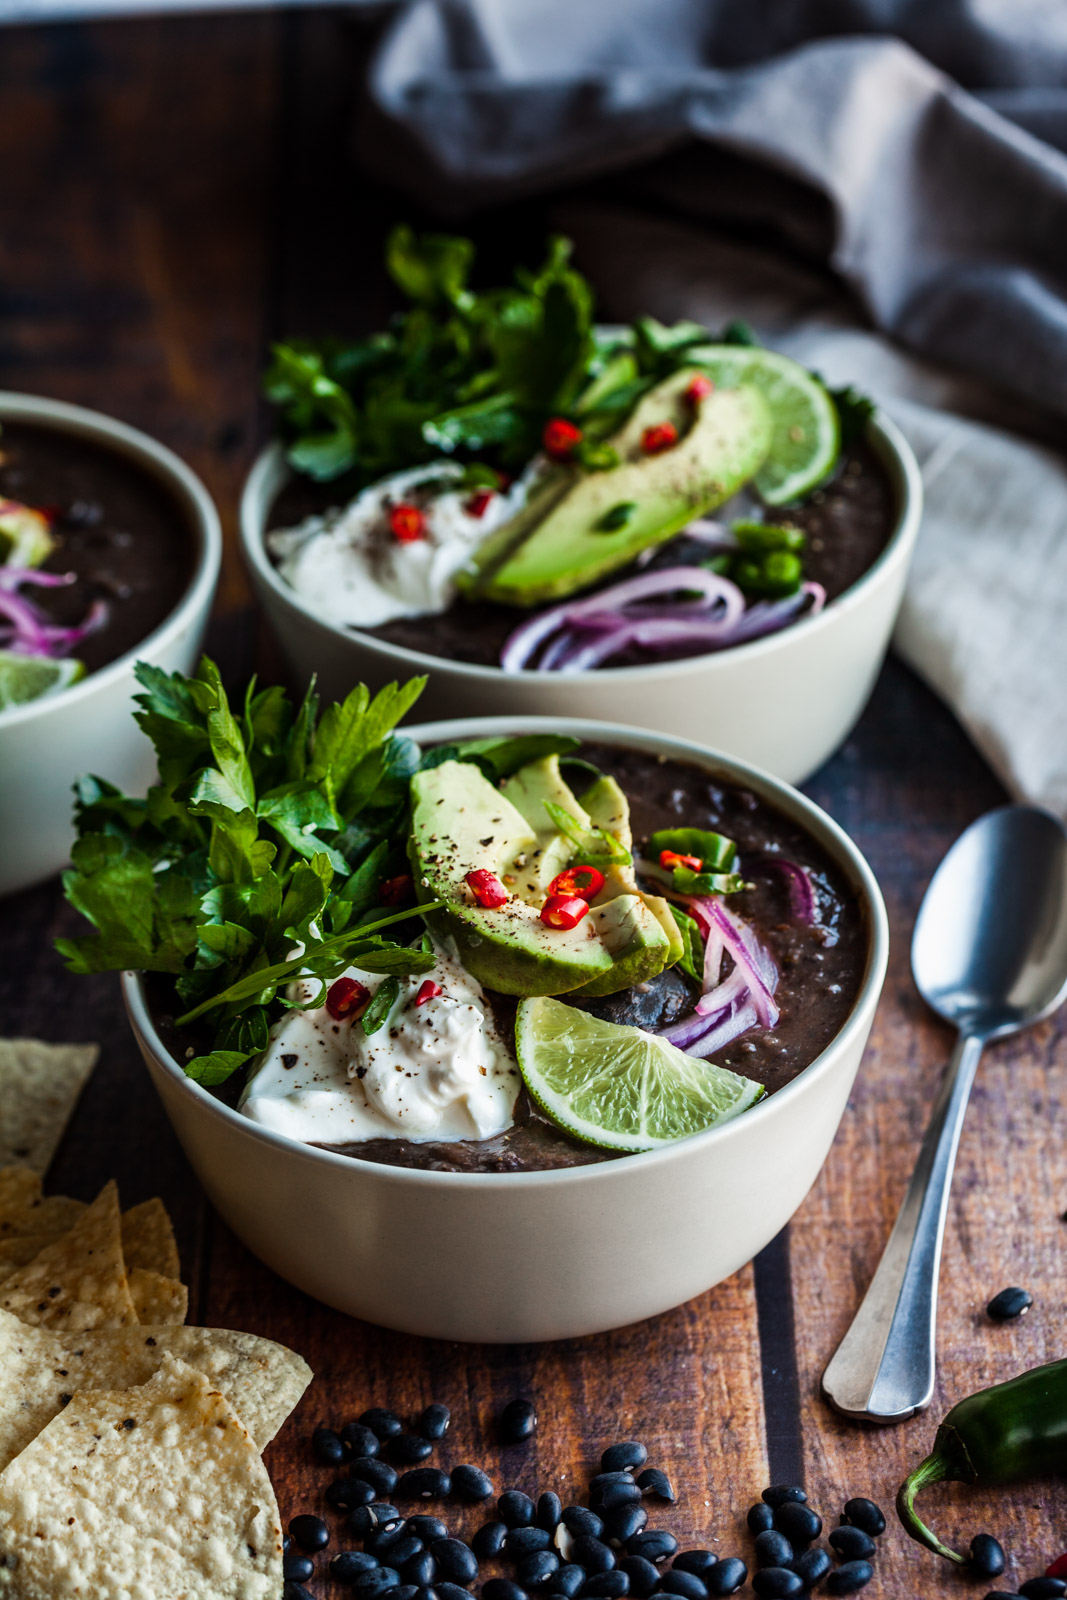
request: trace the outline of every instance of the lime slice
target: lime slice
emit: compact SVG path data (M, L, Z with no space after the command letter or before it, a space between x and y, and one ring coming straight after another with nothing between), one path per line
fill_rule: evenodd
M56 660L25 655L0 649L0 710L51 696L65 689L85 675L83 663L72 659Z
M827 477L836 462L840 446L838 411L823 385L803 367L784 355L759 347L724 345L701 345L686 351L686 363L706 369L716 383L731 389L744 382L759 388L772 411L773 433L770 452L754 479L755 486L766 503L776 506L803 497Z
M763 1096L763 1086L719 1066L688 1056L671 1044L636 1027L615 1025L549 997L522 1000L516 1018L516 1044L520 1069L531 1095L549 1116L576 1139L606 1148L634 1152L659 1148L734 1117Z

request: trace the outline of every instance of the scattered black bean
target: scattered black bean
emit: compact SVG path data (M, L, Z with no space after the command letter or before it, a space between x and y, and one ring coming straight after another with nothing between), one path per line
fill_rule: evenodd
M434 1446L431 1441L412 1434L401 1434L390 1439L387 1446L391 1460L399 1466L414 1466L424 1461L432 1454Z
M823 1525L821 1517L807 1504L794 1501L786 1501L774 1510L774 1528L785 1535L796 1549L811 1542L820 1536Z
M877 1538L885 1531L886 1519L879 1507L872 1500L862 1497L856 1497L847 1501L843 1509L843 1513L848 1523L861 1529L873 1538Z
M771 1507L765 1502L761 1501L754 1504L747 1513L747 1526L752 1533L757 1534L773 1527L774 1513Z
M283 1537L282 1549L283 1547L283 1555L288 1554L291 1547L292 1541L289 1535L285 1534Z
M785 1535L779 1531L773 1529L764 1531L757 1535L754 1543L757 1567L784 1567L795 1558L793 1546Z
M391 1553L390 1559L394 1564L398 1564L402 1579L407 1583L423 1588L433 1585L437 1577L437 1563L432 1553L422 1548L403 1561L397 1552Z
M510 1529L504 1542L504 1552L514 1559L539 1551L549 1549L553 1544L552 1533L541 1527L526 1525Z
M360 1574L351 1581L350 1586L361 1594L368 1598L382 1595L399 1584L399 1573L390 1567L380 1567Z
M290 1554L283 1557L283 1580L301 1583L309 1580L314 1574L314 1563L309 1556L302 1554Z
M543 1588L547 1585L561 1565L559 1557L553 1550L539 1550L525 1555L516 1563L515 1576L518 1583L526 1590Z
M1002 1322L1012 1320L1026 1313L1033 1304L1032 1295L1025 1289L1018 1287L1010 1287L1001 1291L991 1299L986 1308L987 1314L993 1321Z
M846 1524L831 1531L828 1537L828 1542L842 1560L869 1560L876 1554L876 1546L874 1540L867 1533L857 1526Z
M459 1498L470 1503L476 1503L491 1497L494 1491L491 1479L482 1469L468 1464L463 1464L452 1469L452 1483L453 1491Z
M368 1506L374 1497L373 1487L361 1480L346 1478L336 1481L328 1486L323 1495L328 1504L339 1509L350 1510L355 1508Z
M768 1487L763 1490L761 1496L762 1500L774 1509L788 1502L806 1503L807 1495L801 1487L782 1484Z
M590 1576L613 1569L617 1563L614 1553L607 1544L587 1534L580 1534L575 1537L572 1548L569 1553L572 1561L582 1566ZM628 1547L628 1553L635 1554L643 1553Z
M414 1594L411 1600L439 1600L439 1595L438 1591L435 1587L428 1585L414 1586ZM390 1600L395 1600L395 1596L390 1596Z
M805 1552L793 1560L790 1567L802 1580L806 1588L812 1588L824 1578L831 1568L832 1563L829 1554L819 1546Z
M603 1484L590 1490L589 1499L591 1509L602 1515L606 1514L622 1506L641 1502L641 1491L632 1479L625 1479Z
M833 1595L847 1595L855 1593L867 1585L873 1576L873 1568L868 1561L857 1560L844 1563L829 1574L826 1580L826 1593Z
M603 1524L605 1541L616 1547L625 1545L628 1540L646 1527L649 1515L641 1503L630 1503L606 1513Z
M660 1575L656 1566L650 1561L640 1556L626 1555L619 1560L618 1567L627 1574L630 1581L630 1592L640 1600L647 1600L658 1584Z
M321 1463L329 1465L338 1465L344 1460L346 1452L341 1438L334 1430L324 1427L314 1429L311 1441L313 1454Z
M414 1515L407 1519L406 1527L427 1545L438 1540L446 1540L449 1536L446 1524L440 1519L431 1515L419 1513Z
M537 1414L533 1403L527 1399L515 1399L505 1406L500 1419L500 1433L503 1443L510 1444L523 1442L532 1436L537 1426Z
M500 1578L491 1578L483 1584L481 1592L482 1600L528 1600L526 1593L518 1584L509 1580Z
M417 1433L423 1438L436 1441L444 1437L450 1425L451 1417L449 1408L440 1404L430 1404L424 1410L418 1422Z
M478 1560L470 1546L456 1538L440 1537L433 1542L431 1549L443 1577L450 1582L462 1585L470 1584L477 1579L479 1572Z
M1020 1600L1019 1596L1013 1592L999 1590L988 1592L983 1600Z
M619 1568L605 1573L598 1574L588 1578L581 1591L581 1595L591 1597L591 1600L619 1600L630 1593L630 1581L628 1575Z
M370 1508L375 1515L378 1528L382 1530L393 1530L399 1528L405 1520L397 1507L383 1501L376 1503Z
M625 1547L628 1554L643 1557L654 1563L658 1564L674 1555L678 1548L677 1540L668 1532L661 1530L644 1530L627 1541Z
M349 1584L360 1574L376 1570L379 1566L377 1558L367 1552L345 1551L336 1555L330 1563L330 1573L338 1581Z
M357 1507L351 1512L346 1522L347 1530L355 1537L363 1539L373 1532L377 1527L376 1507L365 1504Z
M1062 1579L1039 1576L1026 1581L1019 1586L1019 1594L1026 1600L1060 1600L1067 1592L1067 1584Z
M565 1600L573 1600L585 1584L587 1577L585 1569L574 1563L564 1563L556 1572L553 1579L553 1591L565 1597Z
M556 1529L560 1522L562 1513L562 1506L559 1496L551 1491L545 1491L538 1498L536 1509L536 1519L538 1526L552 1532Z
M703 1579L711 1568L717 1564L718 1558L716 1553L707 1549L694 1549L679 1553L672 1563L673 1570L681 1570L694 1573Z
M470 1600L469 1591L464 1587L452 1581L440 1581L435 1584L438 1600Z
M385 1408L373 1407L363 1412L358 1418L358 1422L371 1429L378 1438L383 1441L400 1434L403 1430L403 1424L399 1416L394 1412Z
M754 1574L752 1581L753 1589L760 1600L784 1600L788 1597L801 1594L804 1589L804 1581L790 1568L772 1566L761 1569Z
M298 1582L284 1582L282 1600L312 1600L310 1592Z
M564 1508L561 1519L565 1526L576 1536L584 1534L594 1538L600 1538L605 1530L604 1522L596 1513L583 1506L572 1505Z
M321 1518L308 1514L296 1515L290 1522L288 1530L293 1540L305 1551L314 1552L321 1550L329 1543L330 1535L328 1526Z
M438 1468L428 1467L418 1467L404 1473L395 1488L401 1497L433 1499L447 1497L451 1490L451 1478L448 1472Z
M720 1600L737 1592L744 1584L748 1576L748 1570L745 1562L737 1557L724 1557L719 1560L715 1568L708 1574L707 1585L710 1594Z
M708 1591L701 1577L690 1571L673 1568L661 1574L658 1587L659 1592L680 1596L682 1600L707 1600Z
M675 1492L667 1475L659 1469L653 1468L645 1468L636 1478L637 1485L644 1495L649 1495L672 1504L676 1498Z
M995 1577L1000 1575L1005 1569L1005 1554L1001 1545L993 1536L980 1532L971 1539L967 1564L973 1572L982 1577Z
M508 1531L507 1523L501 1521L493 1521L480 1527L471 1539L471 1548L479 1560L491 1560L499 1554L503 1547Z
M497 1507L500 1518L511 1528L515 1528L533 1525L537 1509L532 1499L522 1491L509 1488L501 1494L497 1502Z
M364 1537L364 1549L392 1565L398 1565L393 1559L393 1550L409 1537L406 1531L406 1527L402 1519L387 1525L378 1526ZM408 1554L415 1553L409 1550Z
M352 1460L349 1467L349 1474L353 1477L370 1484L378 1495L387 1495L392 1493L397 1485L399 1476L396 1470L386 1462L374 1457L357 1457Z
M601 1459L601 1472L611 1472L634 1469L644 1466L648 1457L648 1452L644 1445L636 1441L623 1441L608 1447L603 1453Z
M359 1422L353 1422L345 1425L341 1430L340 1437L353 1457L376 1457L380 1451L380 1441L372 1429Z

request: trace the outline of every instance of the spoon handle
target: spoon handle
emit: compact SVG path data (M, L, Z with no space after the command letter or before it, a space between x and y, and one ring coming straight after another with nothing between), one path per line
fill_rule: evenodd
M963 1121L984 1041L977 1036L959 1035L901 1208L872 1282L848 1330L822 1376L822 1393L837 1411L855 1419L887 1423L906 1419L929 1406L934 1389L938 1275L950 1188Z

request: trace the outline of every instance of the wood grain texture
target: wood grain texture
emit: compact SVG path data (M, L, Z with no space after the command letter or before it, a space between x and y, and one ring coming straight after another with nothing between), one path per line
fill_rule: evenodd
M1066 1183L1058 1153L1066 1061L1062 1020L996 1049L984 1063L962 1146L942 1279L940 1392L932 1416L888 1431L837 1422L818 1399L818 1377L863 1292L902 1194L949 1042L914 995L908 971L909 930L925 882L956 833L1003 795L948 714L904 668L890 664L856 733L808 788L865 849L886 890L894 936L891 973L864 1067L825 1171L786 1235L730 1282L652 1322L596 1338L525 1349L436 1344L358 1324L294 1292L255 1261L208 1210L140 1066L112 978L71 981L52 952L53 937L74 925L53 884L6 901L0 921L0 1030L60 1040L99 1039L104 1054L57 1156L52 1186L88 1199L113 1174L127 1205L161 1192L175 1217L194 1318L290 1341L319 1374L297 1415L267 1453L284 1515L315 1508L330 1472L312 1463L306 1437L319 1421L344 1422L373 1402L415 1413L432 1398L450 1404L456 1421L438 1459L486 1463L498 1483L578 1497L606 1442L637 1435L674 1479L681 1499L652 1518L689 1544L750 1556L743 1513L767 1480L803 1471L813 1500L829 1518L851 1493L870 1493L887 1505L906 1465L926 1450L936 1413L973 1388L1062 1352ZM202 473L220 505L227 537L227 566L211 643L232 682L275 661L251 611L233 539L239 483L267 429L257 382L267 340L284 332L359 331L379 323L394 303L378 263L384 228L411 208L351 162L351 108L369 37L335 14L311 12L6 30L0 61L0 384L93 404L149 429ZM1019 1559L1017 1578L1039 1571L1063 1541L1063 1489L1042 1483L993 1495L930 1494L948 1532L997 1531ZM892 1600L959 1593L959 1580L890 1529L871 1592ZM494 270L535 249L545 212L532 203L474 220ZM525 1392L538 1401L541 1427L529 1450L500 1450L493 1421L508 1399ZM994 1328L981 1313L989 1294L1013 1281L1031 1288L1036 1306L1022 1323ZM663 1248L683 1248L685 1217Z

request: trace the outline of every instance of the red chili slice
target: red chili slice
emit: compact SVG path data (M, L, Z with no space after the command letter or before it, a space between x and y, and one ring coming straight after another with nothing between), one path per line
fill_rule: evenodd
M680 867L686 867L696 872L702 871L703 859L691 855L681 854L664 848L660 853L659 860L661 867L670 870Z
M678 431L673 423L666 421L649 427L644 430L641 440L641 446L644 453L649 455L660 453L674 446L678 440Z
M369 1002L371 995L366 986L348 977L344 976L334 982L328 991L325 1004L329 1015L336 1021L346 1020L360 1013Z
M426 526L424 514L418 507L410 503L400 502L389 509L389 519L392 532L398 542L407 543L419 541L426 537Z
M499 878L487 869L475 869L465 875L465 880L479 906L489 909L497 908L509 899L509 893Z
M494 490L487 488L483 488L474 492L466 502L465 509L468 515L475 518L482 518L494 496Z
M543 431L542 442L546 453L555 460L565 461L571 458L583 438L582 430L566 419L557 417L548 420Z
M592 900L603 887L605 882L604 874L594 867L583 864L566 869L553 880L549 887L549 894L553 896L572 897L576 896Z
M1067 1578L1067 1553L1059 1557L1046 1569L1045 1576L1052 1578Z
M439 995L443 992L442 986L432 980L428 979L421 984L414 1001L415 1006L421 1006Z
M690 404L695 406L708 397L714 390L714 382L705 375L698 374L691 380L684 393L685 400Z
M414 901L414 884L411 874L401 874L392 878L383 880L379 887L378 893L379 903L401 907Z
M580 897L554 894L547 898L540 912L540 919L547 926L559 929L570 929L576 926L588 913L590 909L588 902Z

